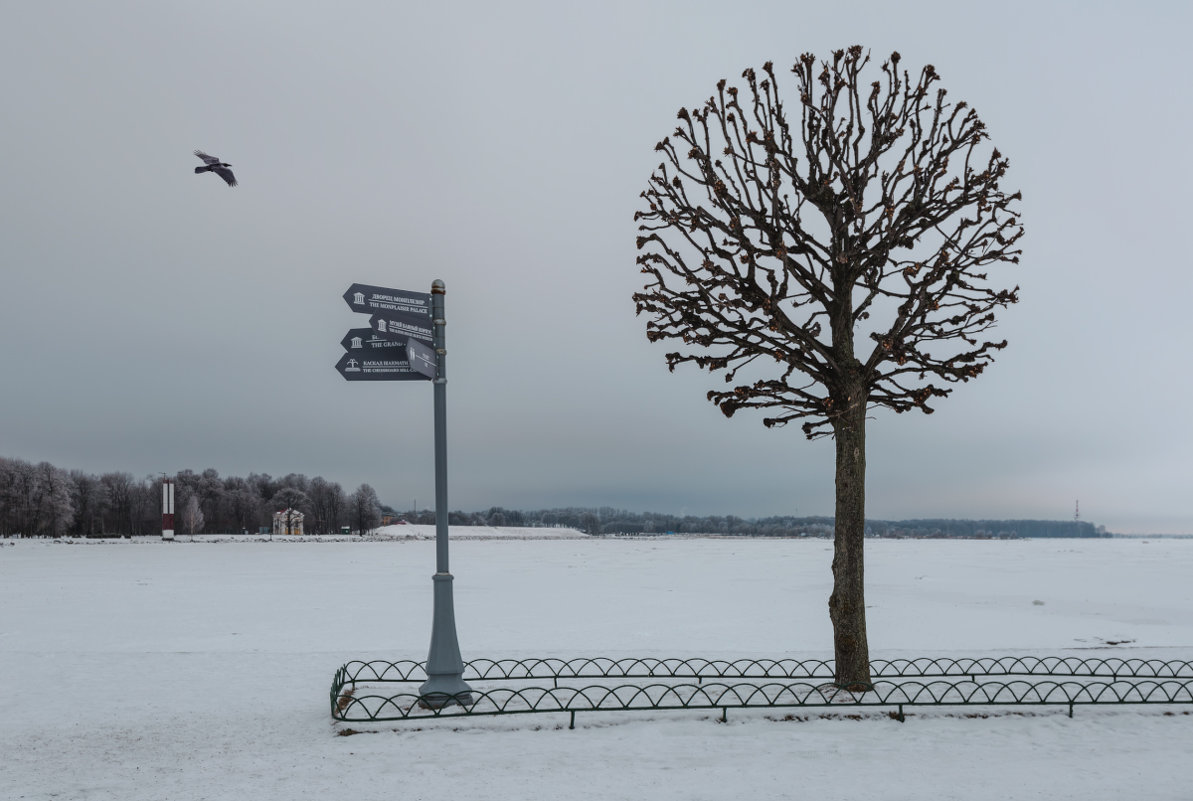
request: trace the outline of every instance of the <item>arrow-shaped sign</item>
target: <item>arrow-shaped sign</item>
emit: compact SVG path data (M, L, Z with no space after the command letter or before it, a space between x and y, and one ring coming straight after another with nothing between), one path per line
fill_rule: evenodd
M390 313L376 313L369 319L372 332L381 338L398 340L417 339L429 343L433 342L433 330L429 317L419 321L413 321L407 318L399 318Z
M428 376L411 368L410 362L406 358L379 357L346 353L337 361L336 368L347 381L387 381L428 380Z
M391 319L402 320L413 323L429 323L431 316L431 294L353 283L342 297L354 311L369 314L382 314Z
M407 359L406 351L408 342L404 339L388 339L377 336L370 328L356 328L350 329L341 342L342 347L348 352L357 356L365 356L390 359Z
M437 358L434 350L411 338L407 344L406 349L407 361L413 369L431 379L435 378L437 367Z

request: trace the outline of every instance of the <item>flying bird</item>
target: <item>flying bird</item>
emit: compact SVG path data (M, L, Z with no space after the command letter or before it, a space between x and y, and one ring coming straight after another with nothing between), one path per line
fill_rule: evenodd
M220 176L230 187L237 185L237 181L231 170L227 169L233 165L223 162L218 158L207 154L200 150L195 150L194 154L204 162L206 166L195 167L195 173L213 172Z

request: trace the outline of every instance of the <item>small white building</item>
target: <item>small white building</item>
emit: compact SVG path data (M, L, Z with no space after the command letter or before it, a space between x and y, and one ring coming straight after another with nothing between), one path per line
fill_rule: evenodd
M273 514L273 535L303 535L303 524L304 514L291 508L276 512Z

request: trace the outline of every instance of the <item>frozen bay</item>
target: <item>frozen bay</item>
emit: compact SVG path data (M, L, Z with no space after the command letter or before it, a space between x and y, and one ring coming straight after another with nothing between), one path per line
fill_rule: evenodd
M72 544L27 540L0 547L0 659L3 672L0 783L12 798L225 799L372 798L727 798L752 793L768 797L875 798L1189 798L1182 772L1193 719L1182 706L1080 710L1074 719L1055 708L975 719L956 714L911 715L905 724L874 718L736 714L723 726L709 713L589 716L572 732L561 716L530 716L500 728L458 719L339 738L327 712L327 692L333 670L350 659L423 659L429 639L434 543L415 539L379 542L214 540L190 542L125 541ZM452 558L459 639L464 657L832 657L827 615L832 544L825 540L699 539L470 539L467 530L453 530ZM1044 655L1193 659L1193 540L1116 540L868 541L868 618L872 657Z

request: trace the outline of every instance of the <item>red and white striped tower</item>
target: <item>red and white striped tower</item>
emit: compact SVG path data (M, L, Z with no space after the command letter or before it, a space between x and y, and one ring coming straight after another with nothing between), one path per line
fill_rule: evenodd
M174 484L172 480L164 479L162 486L162 536L163 540L174 540Z

